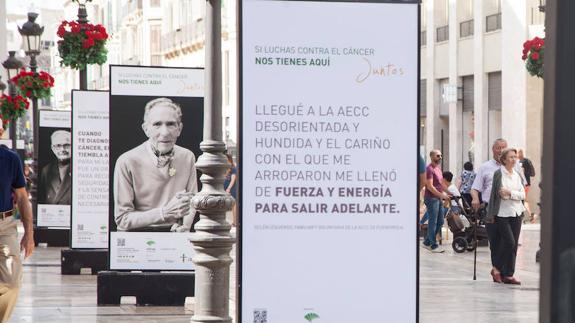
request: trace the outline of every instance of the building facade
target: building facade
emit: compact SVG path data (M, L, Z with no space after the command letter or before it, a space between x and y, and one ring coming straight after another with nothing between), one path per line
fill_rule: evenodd
M505 138L511 147L523 149L527 157L533 161L537 175L533 182L529 199L533 211L539 213L537 206L540 194L538 186L541 162L543 92L543 80L528 75L521 57L524 42L536 36L544 37L544 13L539 12L539 0L423 0L421 15L421 48L420 113L421 152L428 158L428 152L435 148L441 149L444 157L443 168L457 175L462 171L463 164L468 161L473 162L476 168L491 157L491 144L497 138Z

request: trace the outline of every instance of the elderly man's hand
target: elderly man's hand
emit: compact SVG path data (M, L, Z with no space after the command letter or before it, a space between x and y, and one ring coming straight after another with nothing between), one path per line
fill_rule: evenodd
M176 194L162 209L162 214L165 221L170 222L174 222L189 214L190 210L190 201L192 194L183 191L176 193Z

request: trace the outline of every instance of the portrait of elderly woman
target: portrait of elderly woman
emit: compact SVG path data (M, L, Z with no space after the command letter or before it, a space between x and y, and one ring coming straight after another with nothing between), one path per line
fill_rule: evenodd
M186 232L190 230L195 212L191 206L191 198L197 191L197 179L194 152L175 144L182 132L182 110L178 104L167 98L158 98L147 102L144 111L142 129L148 139L136 147L120 155L117 160L114 169L113 183L114 197L114 220L119 231L163 231Z
M55 159L41 169L39 186L38 203L42 204L63 205L71 205L71 178L70 174L71 170L70 160L71 156L71 132L64 130L56 130L50 135L51 150Z

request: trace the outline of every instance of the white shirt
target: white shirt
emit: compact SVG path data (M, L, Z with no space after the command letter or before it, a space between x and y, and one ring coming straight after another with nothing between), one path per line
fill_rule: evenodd
M501 199L500 208L497 217L511 217L520 216L525 210L525 208L522 201L525 199L525 193L521 178L517 171L514 168L510 174L505 167L501 167L502 176L502 180L501 187L511 191L511 199Z
M497 163L494 159L492 159L482 164L478 171L472 186L472 190L473 189L481 193L481 198L484 203L489 203L490 196L492 187L493 176L496 170L500 169L501 165Z
M461 197L461 195L459 191L456 186L452 183L452 185L451 183L447 189L447 190L450 195L454 197ZM453 206L460 206L456 200L451 200L452 207Z

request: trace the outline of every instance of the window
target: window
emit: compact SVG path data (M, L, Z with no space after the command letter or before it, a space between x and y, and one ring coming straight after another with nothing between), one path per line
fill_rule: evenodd
M427 43L427 35L426 31L421 31L420 36L420 42L421 46L425 46Z
M227 105L226 106L230 104L230 76L229 51L225 51L224 54L223 64L224 64L223 68L224 88L224 105Z
M426 110L427 100L426 96L427 92L426 85L426 80L420 80L420 92L419 90L420 96L420 117L425 117L426 115Z
M473 35L474 33L474 21L472 20L467 20L469 21L464 21L460 23L460 38L468 37Z
M462 77L463 96L462 107L463 111L473 111L474 109L474 78L471 74L471 76L466 76Z
M436 40L437 42L441 42L449 40L449 27L447 24L446 26L438 27L436 30Z
M151 61L151 65L154 66L162 65L161 50L162 46L161 45L161 25L150 25L150 43Z
M490 15L486 17L486 32L489 32L501 29L501 13L497 13L497 14Z
M502 104L502 83L501 72L495 72L491 73L488 73L488 104L489 110L501 110Z

